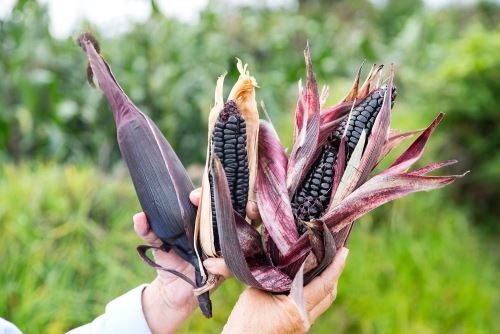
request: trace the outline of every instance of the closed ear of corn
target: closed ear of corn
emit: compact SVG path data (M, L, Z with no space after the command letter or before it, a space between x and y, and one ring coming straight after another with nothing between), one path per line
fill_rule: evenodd
M88 78L91 82L95 74L100 87L107 97L116 123L118 144L123 158L126 163L142 208L153 231L164 242L163 249L173 249L181 258L195 266L195 280L168 268L162 268L147 258L145 251L151 246L139 246L138 251L145 261L157 269L165 270L176 275L196 287L204 284L204 273L195 254L193 237L196 212L195 208L189 199L189 194L195 188L181 162L164 136L151 119L139 110L122 90L112 73L109 66L100 54L97 41L90 33L84 33L79 37L78 42L89 58ZM207 293L198 296L199 305L202 311L207 317L211 317L211 303Z

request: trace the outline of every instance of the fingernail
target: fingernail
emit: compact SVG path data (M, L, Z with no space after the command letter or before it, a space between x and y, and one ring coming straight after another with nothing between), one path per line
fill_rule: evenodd
M142 213L137 213L133 215L133 218L134 224L135 222L138 218L138 216Z
M195 189L191 192L191 196L199 197L201 193L201 188L197 188Z

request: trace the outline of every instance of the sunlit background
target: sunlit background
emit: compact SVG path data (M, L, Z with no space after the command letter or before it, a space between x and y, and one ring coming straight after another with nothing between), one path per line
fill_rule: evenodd
M310 0L281 0L277 1L139 0L75 1L53 0L0 0L0 241L0 316L17 324L25 333L60 333L87 322L102 313L107 302L130 289L153 278L155 273L136 256L135 247L140 241L133 231L131 218L140 208L117 148L113 118L102 93L86 84L86 58L74 41L80 31L92 31L100 38L102 51L129 97L160 126L197 183L206 148L206 123L217 76L228 70L226 91L236 79L235 56L244 59L259 82L258 101L263 100L284 144L290 148L298 80L305 77L302 51L309 40L315 69L320 85L330 85L330 105L346 94L360 62L395 64L398 92L392 127L407 130L425 127L439 111L447 112L421 162L460 159L448 173L472 172L446 189L412 195L377 210L357 222L349 244L351 251L335 304L313 325L312 333L500 333L500 237L499 233L500 167L500 5L499 1L363 0L346 1ZM214 318L206 321L198 310L182 329L184 333L219 333L243 286L231 279L214 294Z

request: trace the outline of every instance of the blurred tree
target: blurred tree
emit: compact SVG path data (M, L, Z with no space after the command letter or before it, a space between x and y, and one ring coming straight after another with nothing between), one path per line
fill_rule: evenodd
M98 99L90 94L87 89L83 90L84 78L80 70L85 63L84 59L80 57L73 41L57 41L52 38L48 29L48 17L46 9L35 1L18 1L9 19L0 23L0 47L4 56L0 62L0 72L4 78L0 92L0 126L3 130L0 134L0 144L4 149L0 150L0 160L11 159L17 161L23 158L38 159L54 159L60 161L69 161L81 159L98 147L100 151L110 152L109 143L103 141L103 131L92 131L94 125L99 123L102 119L95 111Z
M340 25L341 17L325 17L318 21L311 15L286 10L286 15L266 9L247 8L222 14L215 4L202 13L198 24L186 24L165 17L156 9L147 22L137 25L128 33L111 40L102 39L103 53L108 59L118 79L135 103L155 120L187 164L204 161L206 137L206 119L211 106L216 77L230 69L226 82L226 88L236 81L235 56L243 58L265 90L258 92L259 98L265 100L271 114L291 114L294 108L297 80L304 75L302 52L307 40L311 41L318 74L322 82L329 83L334 74L351 75L364 56L349 57L358 53L359 39L349 39L351 32ZM19 1L8 19L1 22L0 48L5 55L0 63L0 72L9 79L2 82L0 106L0 127L5 129L0 135L0 160L37 159L63 161L81 161L90 158L104 168L110 168L119 156L115 143L111 115L102 94L89 88L84 81L85 60L72 39L55 40L49 35L47 9L36 1ZM289 127L291 118L276 117L278 127ZM343 51L332 57L332 50L341 47Z
M447 112L447 121L443 124L448 130L448 140L444 148L453 152L461 161L461 168L470 169L471 173L460 184L456 194L470 206L475 216L474 221L479 223L491 219L491 227L498 230L497 218L500 214L500 208L498 204L500 200L500 151L499 147L500 139L500 114L498 108L500 104L500 57L498 56L500 48L500 32L487 31L479 25L468 30L463 38L446 45L447 55L446 60L438 69L428 92L428 97L433 104L434 108Z
M198 22L184 23L163 16L152 0L153 9L150 19L133 27L128 33L111 39L101 38L103 53L110 63L119 81L135 103L155 120L186 164L204 161L206 141L206 121L212 102L216 78L227 70L226 92L236 79L235 56L245 61L263 89L257 91L258 100L264 100L285 144L290 147L292 118L297 94L296 82L305 75L301 53L308 39L311 43L313 60L319 83L331 85L332 101L344 94L356 69L364 58L371 62L396 63L398 70L397 84L406 103L398 103L398 108L405 110L449 111L449 135L455 139L457 155L475 163L471 170L480 168L481 172L466 179L467 193L481 205L481 213L493 210L498 199L495 169L495 129L490 129L496 116L494 109L498 102L494 93L498 88L498 31L499 5L491 1L481 1L471 6L450 5L441 9L425 10L421 1L391 0L379 3L366 0L344 1L298 1L298 9L222 8L215 0L201 14ZM85 81L85 58L72 39L56 40L49 34L47 9L36 1L18 1L11 16L0 22L0 67L0 124L0 161L53 160L60 162L80 162L90 159L103 168L111 168L119 158L112 117L101 92L89 88ZM407 113L406 123L414 123L421 113ZM94 30L88 22L84 27ZM480 137L486 131L490 137Z
M375 18L375 23L380 32L383 34L385 41L389 41L400 33L399 32L403 29L409 18L410 18L416 13L423 9L423 4L422 0L385 0L383 3Z

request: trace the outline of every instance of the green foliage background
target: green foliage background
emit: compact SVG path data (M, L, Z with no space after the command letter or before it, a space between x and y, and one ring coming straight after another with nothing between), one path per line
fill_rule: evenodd
M188 24L165 17L155 7L150 19L122 35L111 37L99 31L102 49L120 83L139 107L156 121L187 166L204 162L207 118L217 75L228 70L227 89L236 80L235 56L248 62L261 87L256 94L264 101L283 141L289 146L298 79L305 77L302 52L307 39L311 43L314 67L320 83L331 85L331 104L344 95L361 60L396 64L399 93L393 120L394 126L406 130L426 126L439 110L447 113L424 157L424 162L457 158L462 162L450 172L472 171L468 176L448 188L427 194L416 194L377 210L359 221L351 239L348 265L340 283L338 301L311 329L316 333L489 333L500 332L500 315L498 224L500 193L500 129L500 94L500 9L497 3L482 1L466 7L450 6L431 10L418 1L389 0L379 7L366 0L346 1L298 1L295 9L227 8L212 2L196 23ZM11 15L0 23L0 236L4 246L0 252L0 316L18 324L26 333L60 333L89 321L102 312L107 302L138 284L151 280L155 274L136 257L134 246L140 242L132 230L131 215L141 210L119 156L111 114L102 94L85 83L85 58L72 39L56 40L49 34L47 9L33 1L19 1ZM185 333L219 332L243 286L233 280L226 282L214 296L215 319L206 320L197 312L182 329ZM89 23L80 29L95 30Z

